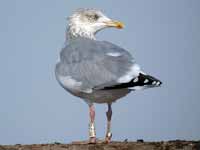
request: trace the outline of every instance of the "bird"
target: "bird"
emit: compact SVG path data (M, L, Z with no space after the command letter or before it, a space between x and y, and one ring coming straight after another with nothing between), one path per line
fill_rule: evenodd
M73 95L80 98L85 101L89 108L89 138L88 143L97 143L95 124L95 103L100 104L105 103L109 107L106 113L107 121L107 127L104 142L109 143L111 142L112 135L111 128L112 108L112 104L133 91L161 86L162 82L158 79L144 72L136 62L135 58L125 49L110 42L97 40L95 35L100 31L106 28L111 28L122 29L125 25L121 22L107 17L101 10L92 8L82 8L73 12L71 16L68 19L68 25L66 31L66 37L64 47L60 50L59 60L56 64L55 69L55 75L58 82L64 89Z

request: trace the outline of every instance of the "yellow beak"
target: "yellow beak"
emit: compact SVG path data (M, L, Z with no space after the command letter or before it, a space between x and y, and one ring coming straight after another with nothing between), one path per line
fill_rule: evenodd
M109 27L114 27L120 29L124 28L124 24L122 22L118 21L106 21L108 22L103 22Z

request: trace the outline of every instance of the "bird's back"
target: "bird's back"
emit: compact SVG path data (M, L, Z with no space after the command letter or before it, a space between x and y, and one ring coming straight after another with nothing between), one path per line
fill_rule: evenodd
M82 82L82 86L84 86L88 88L92 88L104 85L105 84L113 84L124 74L129 71L129 69L134 62L134 60L128 52L121 48L115 45L108 42L97 41L84 38L77 38L71 42L63 48L60 54L60 61L57 65L56 70L57 74L63 76L70 76L77 81Z

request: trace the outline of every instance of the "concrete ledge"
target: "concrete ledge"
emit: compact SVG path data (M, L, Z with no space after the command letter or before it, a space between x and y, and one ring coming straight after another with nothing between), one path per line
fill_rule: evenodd
M42 144L24 145L19 145L21 144L13 145L0 145L0 150L200 150L200 141L183 141L177 140L173 141L161 142L144 142L141 140L142 141L134 142L120 142L116 141L109 144L102 143L92 144L63 144L59 143L49 144Z

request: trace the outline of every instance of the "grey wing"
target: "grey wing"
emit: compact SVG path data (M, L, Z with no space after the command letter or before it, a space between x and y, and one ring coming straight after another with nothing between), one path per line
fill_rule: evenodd
M62 50L60 56L61 62L57 64L56 69L56 73L59 78L61 77L70 80L68 81L65 80L65 84L69 84L63 86L73 86L74 90L86 91L90 91L94 89L102 89L102 88L116 85L120 83L125 83L130 81L134 77L138 76L140 70L138 66L136 65L134 60L132 56L128 52L121 48L111 43L107 42L103 42L84 39L81 39L74 41Z

